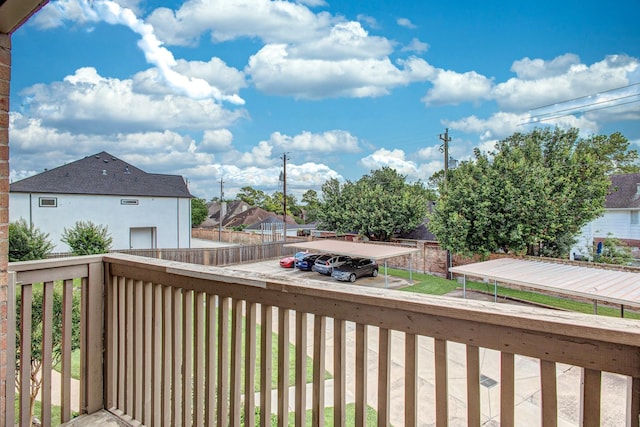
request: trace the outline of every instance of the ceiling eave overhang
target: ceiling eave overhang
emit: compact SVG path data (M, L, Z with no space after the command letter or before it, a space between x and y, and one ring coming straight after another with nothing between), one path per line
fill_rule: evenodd
M13 33L16 30L36 12L49 2L49 0L0 0L0 33L9 34Z

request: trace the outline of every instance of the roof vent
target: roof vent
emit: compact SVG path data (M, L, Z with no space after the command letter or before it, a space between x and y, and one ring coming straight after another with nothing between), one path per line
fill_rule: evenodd
M129 172L129 168L127 165L125 168L125 172L123 173L127 174L131 174L130 170Z
M102 171L102 175L105 175L106 177L107 173L107 170L103 169Z
M636 194L639 195L640 195L640 183L637 183L636 186Z

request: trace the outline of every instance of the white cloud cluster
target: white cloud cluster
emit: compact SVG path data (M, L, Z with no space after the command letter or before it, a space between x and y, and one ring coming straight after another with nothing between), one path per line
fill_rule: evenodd
M306 131L294 136L291 136L276 132L271 135L269 143L283 150L307 151L317 153L330 153L334 152L353 153L360 151L359 142L358 138L346 131L338 130L334 130L316 134Z
M196 129L225 128L247 115L244 109L228 110L211 99L197 99L171 94L160 95L143 93L134 91L132 80L122 80L100 76L94 68L88 67L76 70L75 74L68 76L61 82L54 82L49 85L37 84L23 91L22 95L27 97L22 109L27 110L30 115L41 120L47 126L55 126L62 130L107 133L127 131L159 131L167 129Z
M438 72L432 87L423 99L427 105L444 104L457 104L463 102L495 101L500 110L489 117L481 118L474 115L455 120L443 120L444 124L458 131L481 134L480 141L503 138L514 132L525 131L532 126L543 126L578 127L584 135L598 132L603 123L622 119L627 120L640 117L640 110L637 105L618 100L640 96L640 88L627 87L640 72L640 60L624 55L612 55L590 65L583 64L575 54L565 54L548 61L526 58L514 62L511 69L517 76L497 84L485 77L475 73ZM617 103L619 107L613 108Z

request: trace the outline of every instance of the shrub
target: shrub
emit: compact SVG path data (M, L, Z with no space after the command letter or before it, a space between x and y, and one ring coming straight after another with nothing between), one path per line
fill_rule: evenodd
M48 238L50 236L32 225L30 227L24 219L9 223L9 252L8 257L10 262L43 259L51 252L54 246Z
M86 255L106 253L110 250L113 238L109 235L107 226L97 225L89 221L77 221L72 229L64 228L61 240L69 246L74 255Z

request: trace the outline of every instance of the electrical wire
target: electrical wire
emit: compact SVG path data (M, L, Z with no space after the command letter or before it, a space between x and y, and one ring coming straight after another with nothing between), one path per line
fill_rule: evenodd
M640 81L636 83L634 83L624 86L610 89L593 94L589 95L582 96L567 100L549 104L531 109L528 111L533 111L557 105L571 102L576 101L582 99L588 98L602 94L620 90L625 89L631 87L640 85Z

